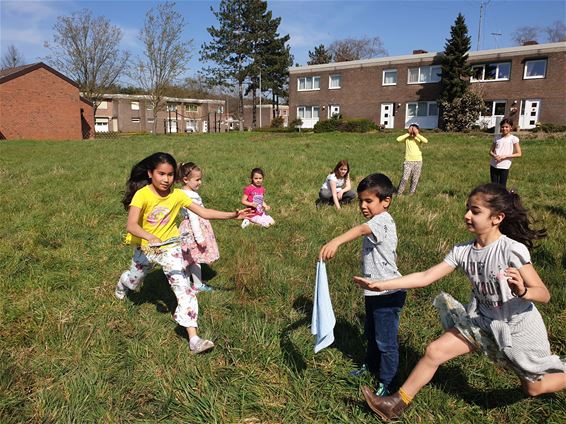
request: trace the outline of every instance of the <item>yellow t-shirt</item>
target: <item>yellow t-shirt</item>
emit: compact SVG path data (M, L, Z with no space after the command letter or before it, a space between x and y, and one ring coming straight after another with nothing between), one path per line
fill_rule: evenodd
M130 206L141 208L139 224L143 229L164 241L174 237L179 236L179 230L175 222L176 217L182 207L187 207L193 202L181 189L174 189L165 198L158 195L147 185L136 192L132 199ZM146 246L148 245L148 241L132 235L128 232L125 242L127 244Z
M405 161L422 161L422 155L421 151L419 147L420 144L428 143L428 141L423 135L419 134L415 137L409 135L409 134L405 134L397 138L397 142L405 142L406 146L405 157Z

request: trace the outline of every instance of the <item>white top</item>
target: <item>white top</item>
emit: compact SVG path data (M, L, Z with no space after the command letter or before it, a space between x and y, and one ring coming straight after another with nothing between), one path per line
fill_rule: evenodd
M515 135L509 134L505 137L500 135L496 136L493 142L495 146L495 154L499 156L506 156L510 155L514 153L514 145L519 143L519 139ZM509 159L504 160L498 163L493 157L490 162L490 165L495 168L502 169L510 169L512 161Z
M204 241L204 237L202 233L198 215L186 208L182 208L182 214L187 220L188 218L196 241L199 243ZM186 189L182 189L192 200L192 201L200 206L204 207L202 199L198 193L192 190Z
M335 174L331 172L327 177L322 186L321 189L327 190L331 190L330 185L330 181L334 181L336 185L336 191L338 192L342 191L342 189L345 185L347 180L343 178L337 178Z

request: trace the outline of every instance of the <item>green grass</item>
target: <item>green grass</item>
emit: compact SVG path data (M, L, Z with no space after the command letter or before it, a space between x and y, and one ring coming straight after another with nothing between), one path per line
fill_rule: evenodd
M367 408L359 391L360 382L347 378L348 371L362 362L364 353L362 292L350 281L358 273L360 241L343 246L327 267L337 321L335 344L315 356L309 327L316 257L321 244L364 220L356 207L315 209L314 202L323 179L339 159L349 159L355 184L365 175L378 171L389 175L396 184L401 176L404 147L394 142L396 134L281 134L249 133L180 137L134 137L125 139L73 142L0 142L0 213L2 217L0 253L0 423L135 422L244 423L373 423L378 420ZM265 168L267 194L277 225L267 230L255 228L241 229L235 221L213 221L222 256L208 272L216 292L199 296L201 334L214 340L218 347L206 356L191 356L183 333L170 318L176 302L160 269L150 274L140 292L121 302L113 298L114 283L130 262L131 250L121 245L127 215L119 202L131 165L157 150L168 151L181 161L195 160L204 169L203 199L207 207L230 210L237 207L250 170L257 165ZM489 135L428 134L430 142L424 149L424 169L417 195L395 198L391 208L399 233L398 257L401 273L421 270L442 260L452 244L470 239L462 223L467 192L489 178ZM562 393L529 400L522 395L517 377L475 354L446 363L404 416L404 422L557 423L566 421L566 395ZM553 352L566 356L566 203L565 137L545 140L522 140L524 156L513 163L509 185L517 188L535 217L548 229L549 236L533 254L535 266L552 293L551 303L539 307L546 323ZM401 320L401 379L406 377L430 341L442 332L431 301L441 289L466 302L471 289L463 273L457 272L432 286L410 292Z

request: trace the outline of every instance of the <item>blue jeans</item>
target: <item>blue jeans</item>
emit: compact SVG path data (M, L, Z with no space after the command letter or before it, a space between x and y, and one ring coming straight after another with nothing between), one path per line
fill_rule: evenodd
M388 295L374 296L365 296L365 303L366 316L365 321L365 332L367 340L367 344L366 363L369 371L378 376L380 382L388 389L395 378L398 370L399 360L398 332L400 313L406 298L406 292L400 291Z

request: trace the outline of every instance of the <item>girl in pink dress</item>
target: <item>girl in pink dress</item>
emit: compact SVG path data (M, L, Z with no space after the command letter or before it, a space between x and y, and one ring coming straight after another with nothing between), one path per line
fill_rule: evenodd
M250 222L266 228L274 224L275 222L271 216L267 215L267 211L271 209L265 202L265 194L266 190L263 186L264 172L261 168L254 168L251 172L251 184L245 187L243 193L241 203L254 209L255 213L249 219L245 219L242 223L242 228L245 228Z
M219 258L219 251L215 236L210 222L187 209L183 208L181 211L184 218L179 227L181 234L183 235L181 245L184 265L192 279L193 285L198 291L212 291L212 288L202 281L202 276L201 263L209 264L215 261ZM196 205L203 206L202 199L198 193L202 182L202 171L195 163L189 162L179 164L178 175L183 184L183 190L192 200Z

